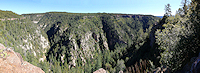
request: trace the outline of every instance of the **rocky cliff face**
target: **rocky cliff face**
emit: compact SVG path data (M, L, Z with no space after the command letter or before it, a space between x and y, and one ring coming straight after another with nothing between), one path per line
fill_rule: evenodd
M24 37L22 42L24 42L18 46L21 47L24 51L31 51L31 53L33 53L35 57L40 58L40 61L44 61L42 60L46 59L45 54L46 52L49 48L49 42L47 38L43 35L42 34L42 29L41 31L39 27L34 28L37 29L31 33L33 34L29 34L23 35L26 37ZM36 45L38 46L33 46ZM25 53L27 52L23 52ZM41 54L43 55L40 55ZM41 56L38 56L39 55Z
M47 31L46 30L50 43L51 41L51 48L48 52L49 55L47 57L54 52L56 52L52 50L59 49L57 50L62 50L63 48L62 49L56 48L56 45L60 44L58 45L61 47L66 47L67 50L60 51L60 53L58 52L55 56L60 58L63 63L65 61L64 58L65 56L66 58L69 54L71 55L69 59L70 60L72 60L68 63L73 66L76 66L77 59L80 58L83 63L82 63L84 66L84 62L85 64L87 58L89 58L93 59L94 56L97 51L100 51L100 47L101 45L101 49L108 50L109 48L107 43L107 39L103 32L102 28L94 27L93 28L96 28L95 31L87 30L92 28L87 27L85 27L85 24L80 24L79 26L71 27L67 26L67 27L60 26L61 22L55 22L57 23L51 26L48 26L46 29L49 27L51 28ZM57 55L61 53L63 54L62 55L62 57ZM68 51L68 53L62 53L64 51ZM76 29L77 28L79 29Z
M114 66L118 59L125 59L124 55L131 55L126 53L125 52L127 47L129 47L132 45L137 49L144 44L144 40L148 34L152 26L158 18L150 15L139 15L119 14L90 14L68 13L46 13L42 14L32 14L22 15L39 26L33 34L28 34L28 37L23 38L24 42L20 47L25 50L29 52L35 52L34 56L39 56L40 61L45 61L46 57L50 65L50 71L56 71L52 65L61 64L55 67L65 64L70 68L68 69L75 68L82 68L88 66L88 67L92 66L94 68L85 72L90 72L90 70L95 70L107 63L107 65L113 64ZM44 35L39 34L44 30L48 36L48 41ZM101 54L105 54L109 58L103 57L101 58ZM41 52L46 53L42 59L41 57ZM99 63L104 59L109 61L104 61L104 64ZM39 45L40 48L32 46L36 44ZM37 43L32 42L33 39L36 39ZM112 62L109 60L112 53ZM113 56L117 56L114 59ZM42 30L38 30L41 28ZM115 72L114 70L113 68L113 72ZM49 45L48 43L49 40ZM62 70L57 70L60 71Z
M1 22L0 26L3 26L1 27L0 28L0 43L4 44L5 46L9 46L13 48L14 48L14 50L18 52L23 56L27 57L28 53L27 51L36 57L36 58L41 59L42 62L46 57L45 56L46 51L49 49L49 42L47 38L47 36L43 30L41 30L37 24L33 23L30 18L22 17L23 19L10 20L2 21Z
M199 73L200 71L200 52L198 56L199 57L194 57L189 60L191 61L187 63L183 68L176 72L179 73Z
M23 60L21 55L19 53L15 52L10 48L3 47L5 46L0 43L0 51L1 49L0 54L1 54L0 59L0 72L5 73L44 73L44 71L40 68L33 65Z
M111 50L120 49L128 47L132 44L137 44L141 43L146 36L148 34L144 34L146 31L147 33L150 28L150 27L157 19L158 18L152 16L138 15L130 15L110 14L83 14L53 13L47 13L42 15L44 16L38 19L40 19L38 25L41 28L47 33L49 41L50 41L50 46L51 46L49 51L47 51L47 57L49 61L51 57L55 57L60 60L61 60L64 64L66 57L70 65L74 66L78 65L77 64L78 59L81 59L83 66L87 60L88 59L93 59L94 55L98 52L102 52L104 50Z
M74 66L76 66L76 61L79 56L84 64L85 62L86 64L86 59L84 58L93 58L95 54L93 53L99 51L100 51L100 46L103 46L105 47L105 50L108 50L108 44L107 44L105 36L100 34L96 34L92 32L88 31L90 32L85 33L87 34L82 35L82 36L77 42L76 39L78 38L72 37L76 34L71 35L71 38L70 36L69 41L71 41L73 46L74 47L70 48L70 52L71 50L70 54L73 56L71 58L72 62L69 62ZM96 35L96 39L91 35L94 34ZM100 45L99 41L100 42L102 42L102 45ZM104 38L99 38L102 37Z

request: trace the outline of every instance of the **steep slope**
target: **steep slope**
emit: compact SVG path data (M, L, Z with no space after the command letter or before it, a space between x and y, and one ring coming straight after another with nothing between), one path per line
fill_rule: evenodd
M76 14L78 15L63 14L57 13L59 14L45 14L43 18L40 20L39 25L40 27L42 22L49 25L42 25L47 27L42 27L47 33L49 40L51 43L51 47L47 54L47 58L50 60L52 60L52 55L58 60L63 63L66 62L69 64L69 67L73 66L77 66L77 61L80 57L80 59L83 65L89 60L92 59L94 59L95 53L100 52L102 51L100 50L108 50L108 46L106 37L104 35L102 28L101 22L97 22L102 20L98 19L100 18L96 18L96 20L88 19L84 19L80 18L83 16ZM52 17L47 19L49 19L51 20L47 20L47 23L43 20L47 18L47 15L48 16ZM60 17L59 18L57 21L56 17ZM48 23L53 23L54 24L49 24ZM64 18L64 17L68 17L69 18ZM54 21L56 22L51 22Z
M56 65L54 64L58 62L62 65L64 65L64 63L68 63L70 69L74 67L76 68L81 67L88 67L93 66L92 69L90 67L89 71L85 71L85 69L83 69L83 71L88 72L90 72L90 68L93 72L94 71L101 67L104 67L108 70L105 65L110 65L112 66L110 70L110 71L115 72L119 70L111 70L116 68L117 69L118 64L117 66L118 61L124 63L121 65L125 65L123 59L127 59L125 53L126 55L126 48L131 46L133 44L136 49L137 49L144 44L145 40L144 40L150 31L150 29L152 26L159 18L149 15L140 15L118 14L109 14L105 13L93 14L69 13L62 13L50 12L48 13L42 14L43 17L39 18L40 20L37 24L43 29L44 29L48 36L48 38L50 42L50 50L46 53L47 59L50 63ZM55 69L51 68L52 71L55 71ZM30 17L27 14L26 17ZM98 55L98 54L102 54L103 55ZM101 63L97 62L102 62L102 65ZM95 66L98 65L99 67ZM96 61L94 60L97 59Z
M128 63L132 59L128 57L130 57L132 52L129 50L138 50L145 43L145 39L148 38L148 34L151 28L159 18L154 16L148 15L141 15L119 14L108 14L106 13L90 14L74 13L52 12L47 13L33 14L23 14L23 19L19 18L14 20L9 20L1 21L0 34L5 36L0 36L0 43L13 47L15 51L19 52L25 60L29 62L42 68L45 72L49 72L49 68L53 72L93 72L98 69L102 67L110 72L114 72L123 71ZM134 47L134 49L126 49L130 47Z
M5 67L7 71L7 67L16 66L21 67L26 69L22 63L28 65L30 64L22 60L22 58L27 61L34 65L41 67L45 72L64 73L66 72L71 73L89 73L101 70L105 72L109 72L114 73L123 71L136 73L145 72L174 72L178 71L183 72L188 71L198 72L200 66L199 57L195 57L200 53L200 41L199 34L200 28L199 24L200 18L200 2L196 0L192 0L190 4L185 3L184 7L179 9L179 10L175 16L171 16L167 11L171 12L170 6L166 8L166 13L164 17L158 22L159 18L154 16L148 15L115 14L107 13L78 13L56 12L51 12L35 14L23 14L21 18L21 16L9 11L0 11L0 43L10 47L21 54L21 56L11 50L7 49L8 51L4 50L0 53L2 58L0 58L1 63L0 67ZM15 62L13 66L13 59L16 59L16 64ZM0 68L0 71L4 69Z
M15 50L13 51L19 52L22 56L24 60L30 62L31 64L40 66L39 61L44 61L46 58L45 54L46 52L49 48L49 43L47 37L47 36L44 31L40 29L37 25L37 24L34 23L29 19L25 17L19 17L21 18L17 18L14 20L8 20L0 21L0 43L5 44L3 45L11 47ZM4 16L3 13L2 16Z
M199 30L200 32L199 25L199 17L200 17L199 13L200 7L199 8L200 4L197 0L192 0L188 5L184 5L183 8L179 8L179 13L178 13L174 16L170 16L166 14L165 15L164 24L162 20L160 21L163 25L161 26L165 29L159 30L157 30L155 34L156 39L156 43L159 45L158 49L161 50L163 51L161 52L160 53L161 57L160 61L162 65L165 65L171 68L172 72L179 70L185 66L183 65L185 65L193 59L190 58L194 57L198 56L198 55L200 51L200 45ZM189 8L185 9L183 9L187 7Z

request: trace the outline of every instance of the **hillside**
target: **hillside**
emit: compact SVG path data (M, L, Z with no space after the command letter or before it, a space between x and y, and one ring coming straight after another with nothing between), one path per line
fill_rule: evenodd
M48 38L45 32L38 27L37 28L37 24L34 24L31 20L27 19L24 17L22 17L23 19L18 18L14 20L10 20L0 21L0 43L4 44L7 47L11 47L16 52L17 52L21 54L23 59L28 62L34 65L39 66L41 65L37 63L41 62L39 61L44 61L45 58L46 60L45 54L47 50L48 50L50 46L49 45ZM4 16L3 14L2 16Z
M115 72L123 69L124 71L126 62L123 60L128 60L124 54L127 52L126 48L130 47L133 43L138 49L143 44L144 40L148 35L150 29L153 25L159 18L149 15L138 15L122 14L94 13L90 14L78 13L53 12L46 12L48 13L32 14L23 14L22 17L18 18L14 20L9 20L1 21L0 33L1 37L0 39L0 43L2 43L6 46L12 47L16 51L20 53L25 61L27 61L42 68L46 72L50 70L54 72L60 71L64 72L66 71L73 72L80 71L89 72L93 72L98 69L102 67L111 72ZM117 64L122 63L123 68L119 69Z
M19 15L11 11L6 11L0 10L0 19L5 18L18 18L22 16L20 15Z
M0 43L4 44L6 47L10 47L14 49L14 51L19 52L24 60L36 66L40 67L43 71L47 72L60 73L66 72L71 73L78 73L82 72L86 73L97 72L101 71L114 73L119 72L139 73L152 72L158 73L161 72L181 72L179 73L187 72L191 72L197 73L200 66L198 54L200 53L199 44L199 13L200 5L198 1L193 0L192 2L182 6L184 7L179 9L174 17L169 13L171 13L170 4L166 5L165 15L161 18L155 16L149 15L120 14L108 13L79 13L57 12L51 12L31 14L22 14L21 17L17 17L13 20L9 19L12 18L13 12L8 12L11 16L7 16L6 13L2 14L3 18L9 17L8 20L0 21Z
M56 57L55 62L60 62L61 64L66 62L69 66L70 67L78 67L76 66L83 67L89 67L93 66L89 63L93 62L95 64L94 65L89 72L92 71L92 72L100 68L101 67L109 69L110 72L115 72L120 70L121 69L116 70L118 65L117 66L118 62L123 62L122 67L123 65L122 69L125 69L125 64L129 64L130 63L125 63L129 61L128 57L132 54L130 53L125 53L129 50L125 49L132 46L130 45L134 45L138 50L144 43L146 38L148 38L148 32L149 34L151 28L156 22L159 18L154 16L148 15L142 15L120 14L113 14L105 13L91 14L69 13L63 13L52 12L48 13L42 14L39 16L44 16L39 19L38 25L47 33L50 42L51 47L47 54L46 53L47 59L47 60L52 61L52 56ZM32 16L25 15L23 16L29 17L33 17L30 19L37 19L37 17L34 18L32 14ZM107 65L111 65L113 67L107 67ZM99 61L94 61L92 60L99 59ZM98 54L102 54L102 56L100 55L96 55ZM97 65L99 65L98 67L94 67ZM39 15L34 15L34 16L38 16ZM87 65L89 66L84 66Z

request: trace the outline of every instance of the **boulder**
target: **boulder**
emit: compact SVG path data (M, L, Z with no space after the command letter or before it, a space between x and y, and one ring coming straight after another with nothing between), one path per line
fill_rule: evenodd
M10 48L3 47L5 46L0 43L0 50L4 50L2 51L0 51L1 56L0 57L0 72L3 73L44 73L44 71L40 68L33 65L25 61L23 61L22 57L19 53L15 52Z
M92 73L107 73L105 69L101 68L99 69Z
M189 61L181 70L176 71L176 73L199 73L200 71L200 52L198 57L194 57L190 59L190 63Z

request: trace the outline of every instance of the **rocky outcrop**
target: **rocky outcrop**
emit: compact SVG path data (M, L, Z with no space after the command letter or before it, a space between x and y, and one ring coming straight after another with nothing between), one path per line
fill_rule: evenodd
M200 52L198 57L194 57L190 59L190 62L189 62L181 69L175 72L176 73L199 73L200 71ZM171 72L170 68L164 66L162 67L158 67L152 72L157 73L171 73Z
M0 51L1 49L0 54L1 54L0 59L0 72L3 73L44 73L44 71L40 68L33 65L23 60L21 55L19 53L15 52L10 48L3 47L5 46L1 44L0 45Z
M200 52L199 55L192 64L190 71L191 72L195 73L199 73L200 71Z
M162 67L158 67L152 72L155 73L171 73L171 72L170 68L164 66Z
M105 48L105 50L108 50L108 45L106 41L106 38L103 34L103 33L96 34L96 38L97 37L95 41L95 38L91 35L94 33L89 31L83 35L82 36L80 40L81 41L76 41L77 38L72 37L76 34L71 35L69 39L71 42L72 40L72 45L73 45L75 46L71 48L70 51L71 56L71 60L70 64L73 66L76 66L76 62L78 57L80 57L83 63L82 62L83 66L85 62L86 64L86 58L91 58L92 60L94 56L94 52L99 51L100 51L100 46L103 45ZM102 44L100 45L101 44L97 42L102 42ZM96 45L97 47L94 46ZM82 51L79 51L80 50Z
M40 61L44 61L46 59L45 54L49 47L50 47L48 39L42 34L42 29L41 31L39 27L36 27L36 30L32 32L35 34L28 34L24 36L27 36L23 38L23 44L20 44L19 47L21 47L23 50L28 51L26 50L31 50L35 57L41 53L43 54L43 56L39 58L43 60L40 60ZM40 50L38 50L38 46L39 47ZM35 46L36 44L37 46Z
M194 57L189 60L191 61L187 63L181 70L177 71L177 73L199 73L200 71L200 52L198 57Z
M107 73L105 69L101 68L99 69L92 73Z

